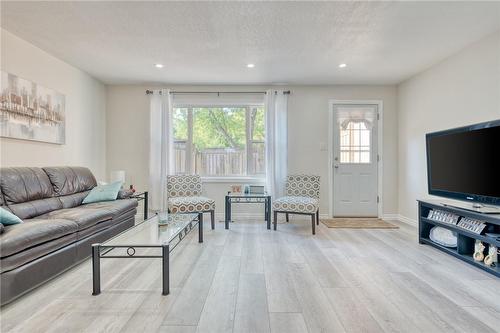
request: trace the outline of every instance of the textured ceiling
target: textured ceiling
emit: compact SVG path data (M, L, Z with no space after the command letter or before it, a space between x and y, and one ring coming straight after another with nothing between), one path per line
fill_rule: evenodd
M388 84L397 83L425 69L484 36L500 29L500 2L462 2L11 2L1 1L1 25L5 29L63 60L84 70L106 83L249 84L276 83L299 84ZM161 63L166 66L160 70L153 67L153 63ZM246 63L254 63L256 68L246 69ZM338 63L348 63L345 69L338 68Z

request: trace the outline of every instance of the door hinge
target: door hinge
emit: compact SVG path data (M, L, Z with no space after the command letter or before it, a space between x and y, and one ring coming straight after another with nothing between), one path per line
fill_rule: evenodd
M380 120L380 113L377 113L377 120Z
M380 201L380 199L378 195L377 197L377 203L381 202Z
M377 154L377 162L380 162L380 155Z

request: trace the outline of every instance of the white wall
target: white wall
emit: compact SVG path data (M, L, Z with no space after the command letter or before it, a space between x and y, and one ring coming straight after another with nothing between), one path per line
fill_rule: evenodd
M289 97L289 116L288 120L289 146L289 173L301 172L316 174L322 176L321 203L321 213L327 215L330 201L328 187L328 151L320 151L320 143L328 144L328 99L379 99L384 101L384 182L383 186L384 204L384 214L397 214L397 137L396 86L292 86L283 88L293 91ZM127 183L134 183L138 189L146 189L148 181L149 98L145 93L146 88L151 90L152 86L122 86L107 86L107 167L108 173L112 170L122 169L127 171ZM224 201L223 197L231 183L208 183L204 185L206 195L216 199L218 214L223 214ZM167 86L173 89L184 90L266 90L265 86L255 87L185 86L181 87ZM237 212L254 213L259 211L248 207L237 208Z
M53 89L66 95L66 145L61 145L5 138L0 138L0 166L29 166L72 165L85 166L90 168L99 180L105 177L106 150L105 137L105 107L106 89L104 85L84 72L52 56L29 43L2 29L1 34L1 69L5 71Z
M416 200L429 197L427 193L427 183L425 145L425 134L431 132L500 118L500 31L478 42L414 77L399 85L398 90L399 146L399 213L405 217L415 220L417 216L417 205Z

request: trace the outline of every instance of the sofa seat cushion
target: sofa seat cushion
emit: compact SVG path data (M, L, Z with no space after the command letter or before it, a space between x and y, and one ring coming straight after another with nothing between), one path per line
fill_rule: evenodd
M273 210L277 211L286 212L291 212L312 214L316 212L319 208L319 200L314 198L298 196L286 196L277 199L273 201Z
M90 209L89 210L93 209L102 210L112 214L113 218L117 217L125 213L134 209L139 205L136 199L120 199L120 200L101 202L86 204L78 207L84 210Z
M78 226L78 230L82 230L93 226L99 223L107 220L112 219L112 215L109 211L101 209L85 209L80 206L73 208L56 210L40 216L36 218L53 219L64 219L69 220L75 222Z
M200 212L204 212L208 211L215 210L215 201L212 199L200 196L191 196L187 197L175 197L169 198L168 203L168 208L171 213L183 213Z
M77 235L77 239L80 240L87 238L99 232L101 232L106 229L111 228L119 224L125 219L130 219L134 220L135 212L136 211L132 210L119 217L115 218L111 220L104 221L98 224L84 230L78 231Z
M76 243L77 239L77 233L72 233L56 239L51 240L41 244L34 246L0 259L0 273L2 273L10 271L57 250L70 245Z
M78 225L73 221L62 219L29 219L20 224L5 226L5 230L0 236L0 255L2 258L25 250L28 248L33 247L52 240L71 234L78 232Z

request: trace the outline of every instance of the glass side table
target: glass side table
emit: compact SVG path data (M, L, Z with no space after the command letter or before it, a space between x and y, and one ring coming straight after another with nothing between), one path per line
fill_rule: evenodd
M231 207L233 203L251 204L254 203L264 203L265 216L265 220L267 223L267 229L270 230L271 228L271 196L266 194L256 194L234 193L229 192L225 197L225 229L229 229L229 224L231 220L232 207Z

